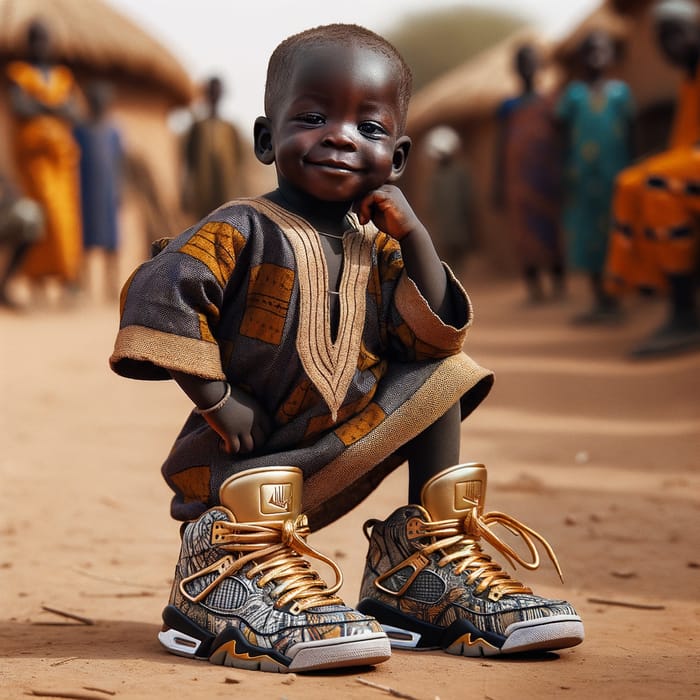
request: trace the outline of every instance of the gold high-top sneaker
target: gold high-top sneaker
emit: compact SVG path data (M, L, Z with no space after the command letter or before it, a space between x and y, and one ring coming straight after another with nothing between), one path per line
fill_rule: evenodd
M536 650L552 650L575 646L584 640L582 621L568 602L534 596L531 589L513 579L480 548L480 539L491 545L511 562L533 570L539 566L537 543L541 544L561 575L556 558L551 548L541 536L515 519L498 512L483 513L483 505L486 488L486 468L479 464L464 464L445 470L426 483L421 494L422 506L410 505L398 509L385 521L369 520L364 526L369 545L358 610L378 619L391 639L392 646L403 648L441 648L452 654L468 656L486 656ZM533 559L528 562L493 532L492 525L500 525L523 540Z
M220 506L214 507L184 528L180 558L176 568L170 603L163 612L164 625L158 639L169 652L184 656L205 659L216 664L263 671L294 672L379 663L391 657L389 640L377 621L345 605L336 594L343 580L338 566L305 543L309 531L305 515L300 515L302 472L294 467L271 467L251 470L230 477L220 488ZM330 565L336 576L335 584L329 587L306 560L307 555Z

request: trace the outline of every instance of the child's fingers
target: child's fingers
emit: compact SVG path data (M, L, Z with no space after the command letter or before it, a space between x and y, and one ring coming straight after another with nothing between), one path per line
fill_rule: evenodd
M375 200L374 193L370 193L363 198L363 199L356 203L354 208L360 222L363 225L367 224L372 218L372 208Z
M230 454L237 454L240 450L240 441L238 436L231 436L225 441L226 443L227 452Z
M240 441L240 453L246 453L251 452L255 446L253 437L250 433L247 433L239 435Z

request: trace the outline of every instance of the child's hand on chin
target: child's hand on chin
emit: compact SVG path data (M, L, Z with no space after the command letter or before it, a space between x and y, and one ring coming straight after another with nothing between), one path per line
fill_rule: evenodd
M362 225L366 224L371 220L379 230L398 240L402 239L415 230L423 227L400 189L393 185L384 185L366 195L355 203L354 208Z

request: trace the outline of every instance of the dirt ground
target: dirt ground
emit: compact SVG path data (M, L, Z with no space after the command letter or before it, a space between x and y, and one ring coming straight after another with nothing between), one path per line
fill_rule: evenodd
M522 658L467 659L436 652L397 652L380 667L295 676L240 671L174 657L161 650L156 637L178 550L178 527L168 516L169 494L158 469L187 411L188 402L172 383L135 382L112 375L106 366L118 322L115 306L92 302L69 309L39 309L21 314L0 310L0 478L0 698L31 696L103 699L235 698L316 700L395 697L428 700L535 698L700 698L700 353L647 362L627 360L625 352L662 319L661 302L630 301L628 322L618 328L572 328L568 319L586 303L585 289L575 280L568 301L536 308L523 306L518 282L487 283L462 275L476 307L476 320L467 344L467 352L498 375L493 392L463 427L462 459L486 463L491 480L485 508L510 513L546 536L559 556L566 580L562 586L548 563L536 572L514 572L540 594L572 600L585 621L586 641L574 649ZM366 548L360 525L369 517L384 518L402 503L406 476L400 469L354 512L311 537L311 544L336 558L345 571L344 598L355 603Z

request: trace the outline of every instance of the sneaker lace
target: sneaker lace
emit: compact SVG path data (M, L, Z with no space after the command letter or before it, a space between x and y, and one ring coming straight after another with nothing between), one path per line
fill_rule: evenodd
M180 581L180 592L193 602L200 602L226 578L234 575L249 564L254 564L244 573L250 581L259 575L257 583L261 588L273 580L275 584L272 594L275 599L275 607L281 608L291 603L289 612L296 614L310 608L325 605L344 604L343 600L335 594L342 585L342 573L335 562L311 547L305 540L310 532L306 515L301 515L293 519L248 523L240 523L222 520L216 522L213 527L212 543L220 549L241 556L226 556L209 566ZM322 561L331 568L335 576L335 583L330 587L310 565L305 556ZM218 573L213 581L194 597L185 588L187 583L208 573Z
M519 593L531 594L532 590L513 578L486 554L478 543L482 539L504 556L514 568L517 564L529 570L536 570L541 565L537 544L541 544L563 582L562 572L554 551L543 536L514 518L503 513L495 511L480 514L477 505L469 511L465 518L439 521L421 521L425 535L435 539L421 550L424 555L440 550L444 554L437 564L441 567L453 563L455 574L467 573L467 584L476 584L474 591L477 595L487 591L489 598L495 601L508 594ZM526 560L515 549L505 542L490 528L495 525L503 527L513 535L522 539L530 553L531 561Z

